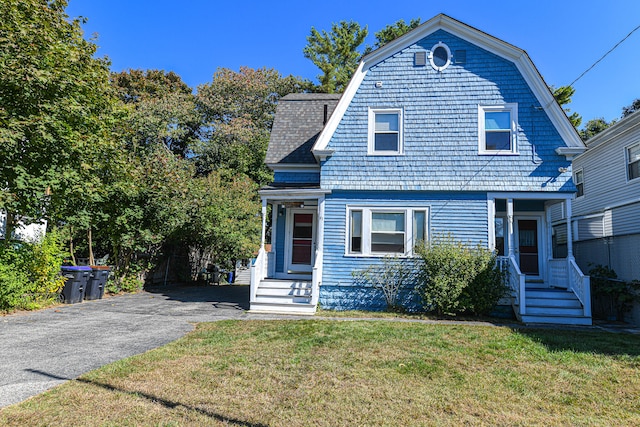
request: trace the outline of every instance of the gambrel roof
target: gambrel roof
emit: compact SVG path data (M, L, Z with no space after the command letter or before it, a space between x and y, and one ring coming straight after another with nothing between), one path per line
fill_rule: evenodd
M558 148L557 153L569 157L584 152L585 147L577 132L568 119L564 111L556 101L544 80L525 51L475 28L472 27L441 13L415 29L365 56L361 61L336 109L312 149L316 158L323 158L332 153L327 148L330 140L357 91L368 72L379 63L437 31L442 30L476 45L514 64L530 88L536 98L561 136L566 146Z
M340 94L325 94L303 93L301 94L290 94L280 99L278 105L271 134L265 161L269 166L288 164L316 164L316 160L311 153L311 149L320 133L333 112L341 96Z

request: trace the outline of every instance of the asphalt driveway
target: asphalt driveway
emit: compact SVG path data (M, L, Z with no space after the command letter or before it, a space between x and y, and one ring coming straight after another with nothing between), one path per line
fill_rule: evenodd
M163 345L181 337L193 329L196 322L241 318L266 318L261 316L248 314L249 286L176 286L147 291L132 295L124 295L53 308L31 313L24 313L0 317L0 408L19 402L89 371L110 363Z

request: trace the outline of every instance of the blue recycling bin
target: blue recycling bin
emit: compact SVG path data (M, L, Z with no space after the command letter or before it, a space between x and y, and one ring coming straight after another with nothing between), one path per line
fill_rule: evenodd
M61 269L62 276L65 277L65 284L61 294L62 302L69 304L78 303L83 301L86 287L92 271L91 267L87 266L62 266Z

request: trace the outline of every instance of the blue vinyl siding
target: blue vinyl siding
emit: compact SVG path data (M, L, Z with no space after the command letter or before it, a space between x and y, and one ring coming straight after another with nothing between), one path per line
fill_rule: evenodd
M277 216L276 237L276 242L275 246L276 256L276 272L284 272L284 251L285 247L286 225L286 215Z
M319 170L315 171L305 172L301 172L281 171L275 170L273 183L302 183L313 184L318 185L320 181L320 174Z
M321 181L322 188L346 190L469 191L575 191L569 172L561 173L557 169L569 167L569 161L555 153L555 148L566 145L514 64L440 29L415 44L372 67L359 88L327 147L336 151L322 166ZM517 155L478 155L478 104L518 103ZM367 156L368 112L370 108L403 108L404 155ZM430 48L439 41L446 43L452 51L466 50L466 64L452 64L441 73L428 66L415 66L413 59L416 51ZM376 82L382 82L382 87L376 89Z
M488 219L486 193L391 192L336 192L327 197L325 205L324 258L323 277L319 300L322 307L333 309L365 309L376 310L385 308L384 298L379 290L354 284L352 271L361 270L382 260L378 257L363 257L345 256L346 226L346 213L348 205L365 205L375 207L424 207L429 209L429 233L432 238L434 234L451 233L456 239L473 244L487 245L488 233ZM402 300L411 308L417 308L418 301L410 288L403 292Z

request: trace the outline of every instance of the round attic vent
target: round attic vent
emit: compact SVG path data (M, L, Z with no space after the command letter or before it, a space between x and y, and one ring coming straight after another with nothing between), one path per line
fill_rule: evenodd
M446 44L440 42L435 45L432 48L429 55L430 65L437 71L442 71L448 67L451 62L451 52L449 48Z

